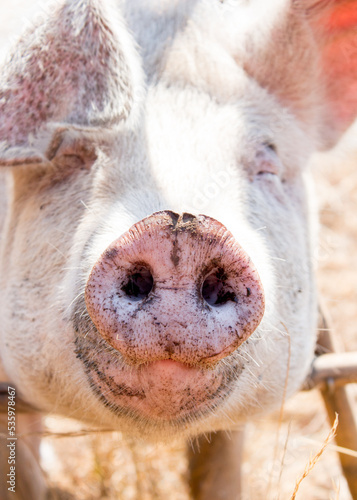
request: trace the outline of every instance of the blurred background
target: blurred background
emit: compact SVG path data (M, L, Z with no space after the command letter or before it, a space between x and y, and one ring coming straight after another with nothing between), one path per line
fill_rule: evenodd
M185 483L186 460L185 455L185 443L175 443L169 446L132 442L117 432L98 433L86 432L78 422L49 415L45 421L47 430L41 449L43 467L53 488L59 490L58 497L82 500L100 499L147 500L157 499L188 500L189 496ZM327 154L319 154L313 160L311 166L315 180L320 210L320 229L319 244L315 257L320 292L329 310L342 350L357 350L357 124L346 135L335 150ZM282 424L278 424L279 416L274 414L248 424L243 468L244 486L244 500L284 500L290 498L296 482L311 457L318 451L330 429L319 393L314 391L308 393L300 393L286 403ZM350 500L346 482L341 472L334 446L330 445L315 468L302 483L297 498L312 500L324 500L331 499ZM47 1L29 0L0 0L0 60L19 33L34 21L44 17L49 8ZM351 390L357 410L356 386L350 386Z

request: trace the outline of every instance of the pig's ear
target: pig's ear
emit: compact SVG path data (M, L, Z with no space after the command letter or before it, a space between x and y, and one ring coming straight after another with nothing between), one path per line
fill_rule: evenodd
M322 131L326 145L333 145L357 117L357 1L353 0L311 1L307 14L309 21L317 41L320 57L320 69L321 87L323 91L322 113Z
M255 54L250 54L246 66L248 72L263 86L273 93L285 104L305 123L311 125L311 130L316 129L316 124L320 122L320 146L329 148L336 142L357 116L357 0L291 0L284 5L286 10L276 17L263 50L260 38L251 45Z
M45 23L35 27L26 33L16 46L14 52L0 71L0 165L14 165L46 161L46 151L37 148L38 143L37 136L45 133L47 127L54 129L54 125L84 130L108 129L133 116L141 93L143 80L139 57L135 50L134 44L117 9L109 4L111 0L66 0L52 12Z

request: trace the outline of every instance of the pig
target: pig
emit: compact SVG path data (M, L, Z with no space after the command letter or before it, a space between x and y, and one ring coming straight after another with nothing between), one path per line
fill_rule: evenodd
M233 430L256 416L276 408L301 387L313 359L317 325L317 295L314 275L317 222L315 198L307 164L314 151L332 147L357 116L356 1L277 0L273 2L224 0L158 1L67 0L54 3L46 20L30 28L14 47L0 72L0 164L6 178L7 212L1 236L0 279L0 348L3 379L15 385L22 398L44 412L54 412L155 442L217 433L210 444L191 457L191 482L194 498L238 499L240 486L237 463L241 448L239 439L227 439L222 431Z

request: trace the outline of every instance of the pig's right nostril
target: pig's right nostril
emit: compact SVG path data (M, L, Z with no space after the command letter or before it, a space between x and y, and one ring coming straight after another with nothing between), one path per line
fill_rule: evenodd
M202 286L202 297L209 305L214 306L220 306L225 304L229 301L236 302L236 296L234 292L227 283L227 277L225 273L222 269L218 269L213 273L207 276Z
M154 282L152 275L149 269L142 267L137 269L131 274L129 276L128 280L125 285L122 286L122 289L129 298L133 300L141 300L147 297L153 288Z

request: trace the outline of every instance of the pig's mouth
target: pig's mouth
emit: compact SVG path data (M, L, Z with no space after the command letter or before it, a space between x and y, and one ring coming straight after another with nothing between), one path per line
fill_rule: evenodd
M119 416L126 416L141 423L166 424L178 426L206 417L214 412L218 402L222 403L232 392L232 384L233 372L218 368L214 370L188 366L169 359L134 367L123 363L111 349L89 349L86 339L77 338L77 355L85 365L85 370L93 392L110 411ZM234 378L238 372L234 369Z
M93 371L90 376L95 386L99 391L102 401L111 408L121 412L125 410L149 420L172 421L181 421L198 414L206 413L222 392L227 392L222 385L222 375L218 375L213 372L205 373L197 369L186 366L171 360L152 363L135 369L125 368L120 371L116 370L105 374Z

